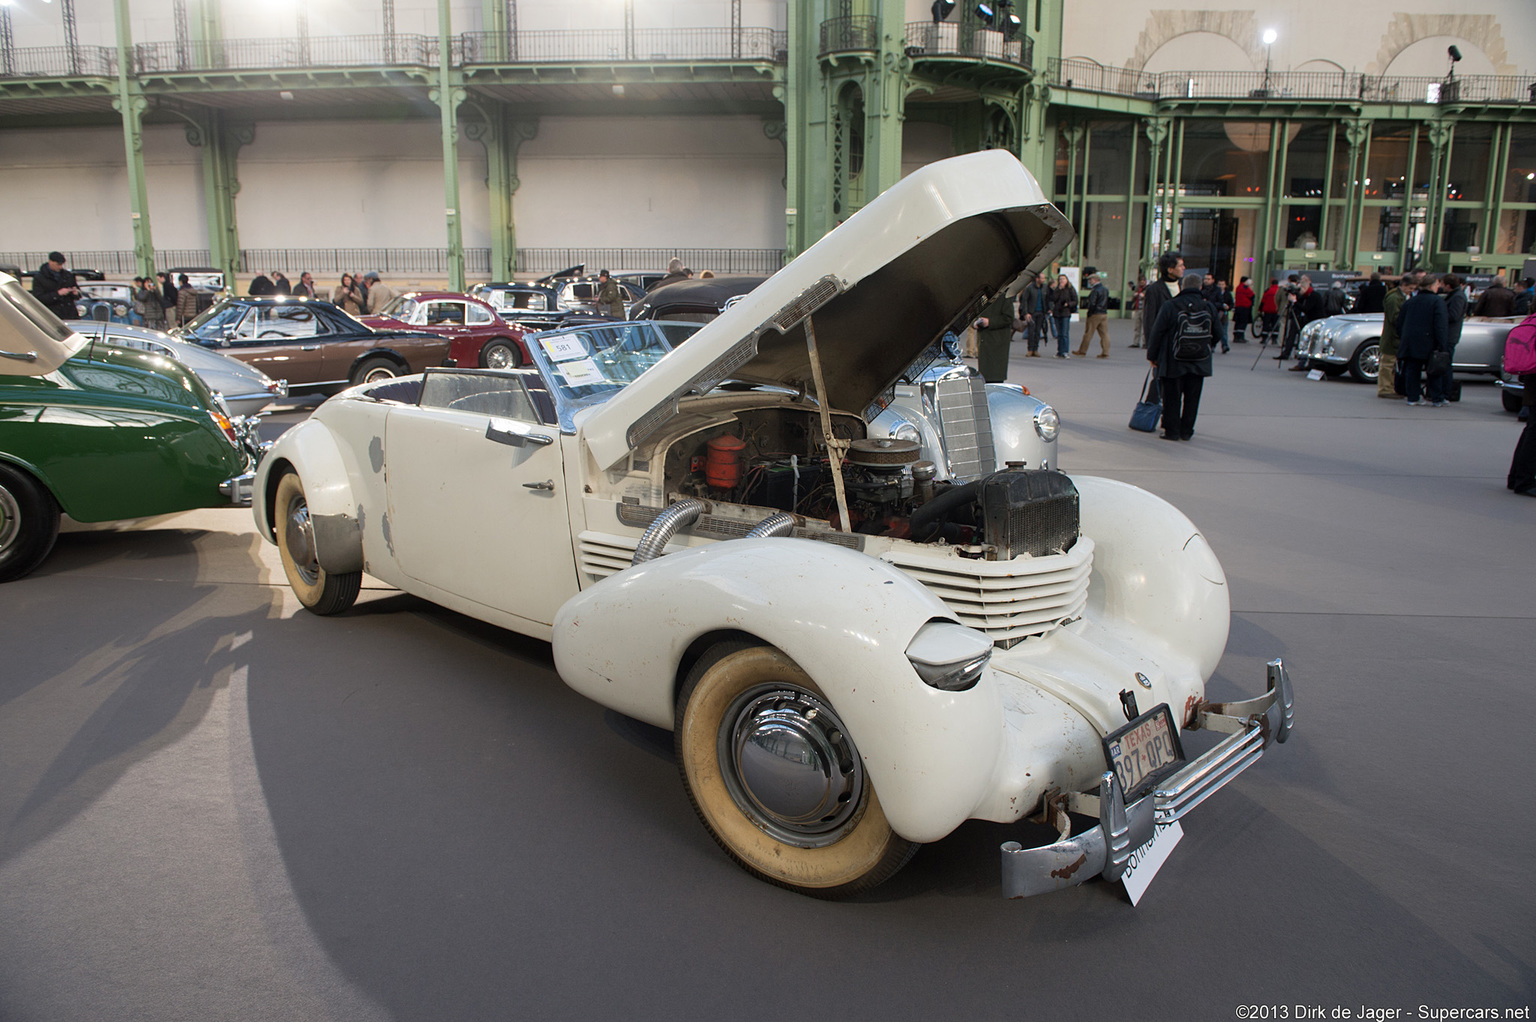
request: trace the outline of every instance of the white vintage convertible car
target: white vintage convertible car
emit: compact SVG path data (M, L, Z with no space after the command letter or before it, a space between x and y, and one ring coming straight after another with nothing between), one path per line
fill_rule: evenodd
M681 779L707 830L733 859L764 880L823 898L859 893L892 876L922 843L938 841L967 820L1051 822L1060 839L1044 847L1002 846L1003 892L1014 898L1126 873L1140 847L1287 737L1292 721L1290 683L1279 660L1269 663L1266 694L1240 703L1210 704L1204 690L1228 639L1229 597L1222 569L1199 529L1163 499L1121 482L999 462L939 479L913 439L868 436L865 415L921 351L1023 273L1046 267L1072 231L1015 158L996 150L943 161L908 176L708 325L634 322L569 329L537 337L533 366L512 370L443 369L346 390L280 438L260 465L253 508L302 604L320 615L344 611L356 599L362 573L479 619L552 641L556 669L570 686L609 708L674 732ZM966 389L974 431L989 431L987 403ZM1073 833L1073 815L1100 821Z

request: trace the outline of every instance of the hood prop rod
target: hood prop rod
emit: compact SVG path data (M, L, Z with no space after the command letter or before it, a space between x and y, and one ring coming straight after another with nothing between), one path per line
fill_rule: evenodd
M812 319L809 315L804 322L810 364L817 396L824 439L830 456L836 502L842 531L851 532L852 527L847 504L843 468L843 460L850 446L850 441L834 437L832 422Z

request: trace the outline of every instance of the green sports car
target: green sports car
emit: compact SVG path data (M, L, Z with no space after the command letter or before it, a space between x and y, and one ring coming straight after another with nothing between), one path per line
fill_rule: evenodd
M61 514L88 523L138 518L204 507L247 505L258 450L253 421L232 420L222 403L193 372L163 356L89 340L58 319L8 274L0 274L0 583L20 578L36 568L51 550L58 534Z

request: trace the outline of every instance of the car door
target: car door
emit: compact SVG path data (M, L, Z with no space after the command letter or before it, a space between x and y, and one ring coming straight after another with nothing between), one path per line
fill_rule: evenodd
M335 379L327 375L325 339L329 332L303 304L266 303L253 306L235 329L230 341L228 353L276 378L285 378L295 384L310 384Z
M429 372L419 405L391 408L386 423L384 461L388 501L388 532L396 561L406 575L437 590L517 618L511 626L545 638L558 608L578 591L559 430L542 422L517 373Z

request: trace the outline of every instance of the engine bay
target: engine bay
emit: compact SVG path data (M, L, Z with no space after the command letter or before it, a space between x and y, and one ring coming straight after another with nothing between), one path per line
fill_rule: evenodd
M1060 472L1009 467L963 484L935 479L935 467L914 440L866 437L863 419L840 412L831 415L836 466L817 411L801 407L777 406L736 410L730 418L671 441L664 456L665 491L671 498L692 497L717 505L734 505L745 518L754 508L789 513L809 527L957 547L969 556L1004 560L1026 553L1037 556L1066 552L1078 536L1078 496L1070 479ZM841 520L834 475L839 464L846 496L847 522Z

